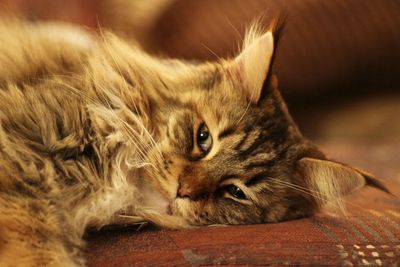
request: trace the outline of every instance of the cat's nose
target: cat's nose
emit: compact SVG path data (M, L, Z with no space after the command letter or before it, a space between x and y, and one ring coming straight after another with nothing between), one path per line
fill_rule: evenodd
M185 183L182 184L179 184L179 187L177 191L177 197L182 198L188 198L191 200L196 201L206 196L205 195L201 190L194 190L194 187L189 185Z
M186 184L179 183L179 186L177 192L177 196L181 198L192 198L193 191L192 191L190 187Z
M179 183L177 191L177 197L182 198L188 198L191 200L195 201L199 200L208 196L207 191L207 189L204 184L204 180L199 178L199 177L186 176L186 177L181 176L180 178L179 176Z

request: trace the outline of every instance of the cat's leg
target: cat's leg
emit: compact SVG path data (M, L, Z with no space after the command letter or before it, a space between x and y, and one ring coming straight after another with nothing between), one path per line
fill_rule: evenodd
M44 266L64 266L68 267L85 266L81 250L82 242L80 237L73 232L71 228L68 228L67 220L57 208L54 204L46 200L23 199L19 197L13 197L5 196L0 194L0 266L6 267L17 266L25 266L29 267Z

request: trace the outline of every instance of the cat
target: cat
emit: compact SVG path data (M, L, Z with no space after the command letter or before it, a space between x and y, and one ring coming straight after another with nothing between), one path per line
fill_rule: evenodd
M24 22L16 19L2 19L0 26L0 266L85 266L82 236L87 228L98 228L110 224L127 224L145 221L161 226L175 229L215 224L231 225L276 222L310 216L326 203L341 206L341 198L367 185L387 191L381 182L364 171L327 159L321 151L303 136L291 117L278 89L277 77L271 74L279 31L276 23L265 29L258 24L250 28L240 53L234 58L196 64L150 56L135 44L121 39L108 32L95 33L65 24Z

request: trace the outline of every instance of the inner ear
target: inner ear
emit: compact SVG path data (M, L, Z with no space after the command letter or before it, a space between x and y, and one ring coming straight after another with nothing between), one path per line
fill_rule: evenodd
M347 195L361 188L365 185L365 180L362 174L351 168L335 162L310 158L303 158L298 161L298 165L310 189L320 192L324 195L335 196L337 197Z
M270 70L270 66L274 51L274 37L272 31L269 31L263 34L257 34L255 30L251 30L247 35L247 44L243 50L230 64L228 72L232 75L241 83L241 87L245 96L253 103L257 103L260 98L263 84Z

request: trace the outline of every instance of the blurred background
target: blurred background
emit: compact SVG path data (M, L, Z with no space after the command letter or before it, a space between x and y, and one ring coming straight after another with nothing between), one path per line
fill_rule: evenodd
M61 20L82 25L96 30L99 26L110 29L125 37L137 39L144 49L153 54L195 60L214 60L222 56L232 56L237 52L246 28L256 18L263 16L266 26L275 16L286 16L286 24L277 53L274 71L278 76L281 90L293 115L305 135L319 144L328 155L339 160L362 167L381 176L400 181L400 84L400 0L394 0L255 0L145 0L0 0L0 9L19 14L31 20Z

